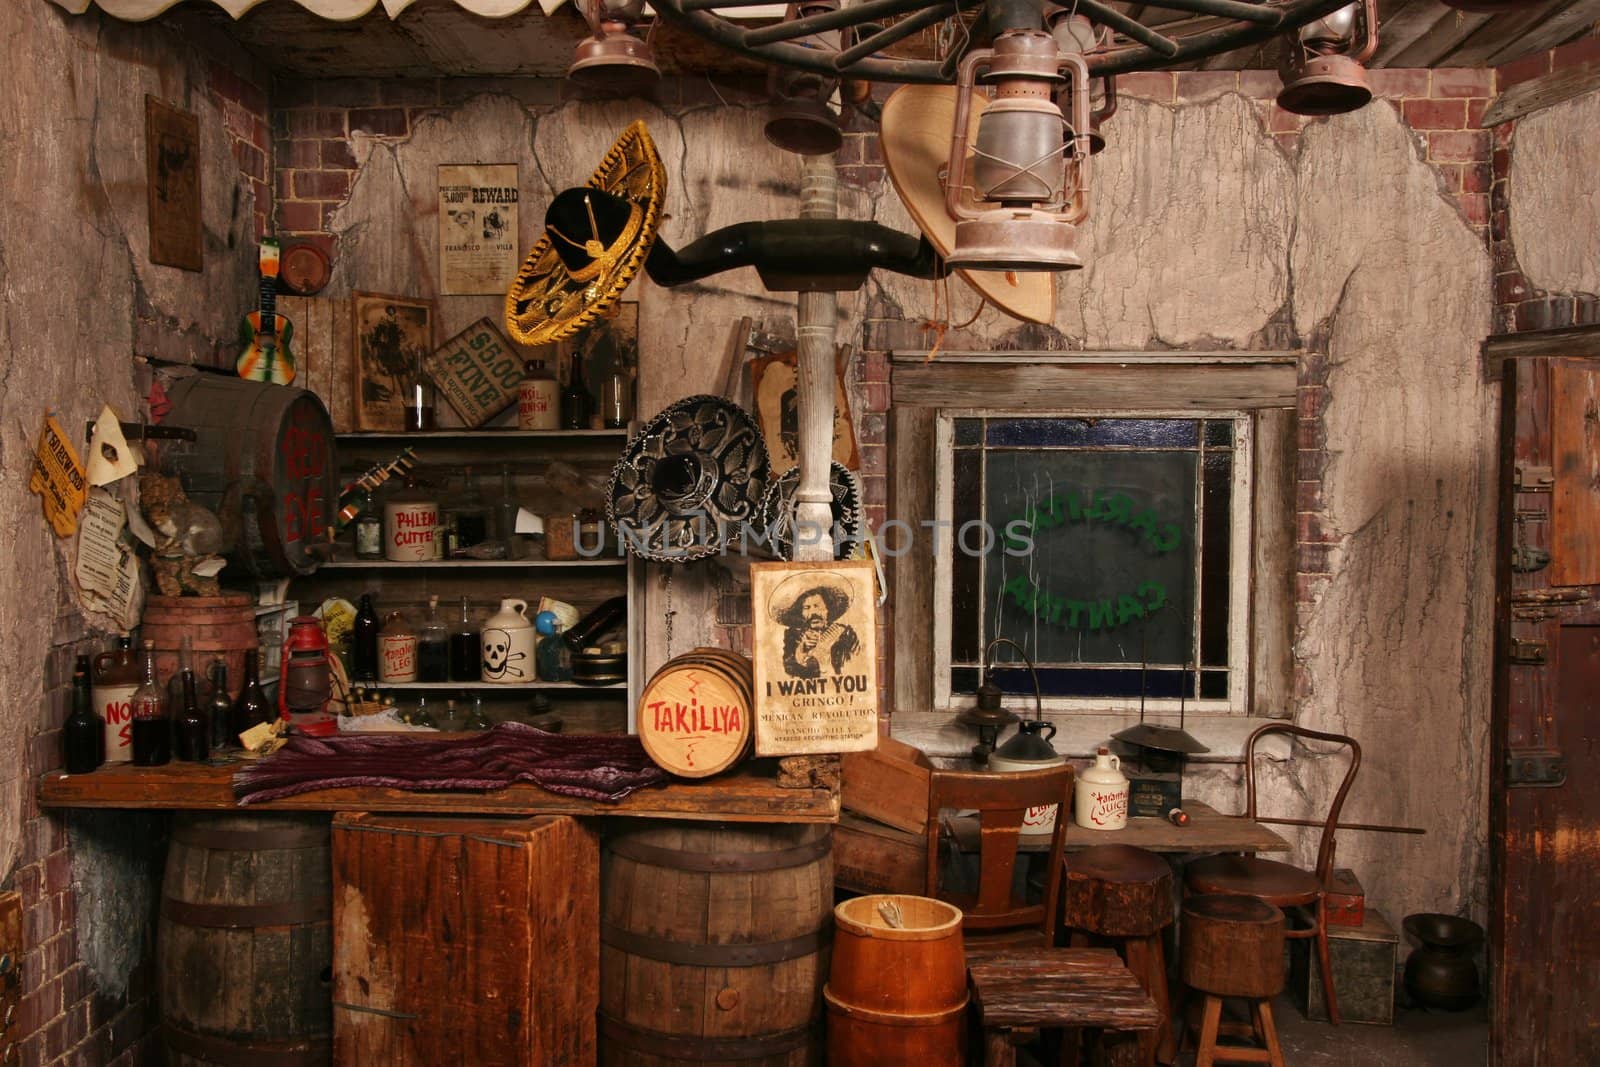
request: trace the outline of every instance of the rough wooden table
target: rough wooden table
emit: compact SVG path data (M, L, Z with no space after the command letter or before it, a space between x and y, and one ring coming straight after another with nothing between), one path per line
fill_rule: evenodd
M112 763L86 775L49 772L38 781L38 803L45 808L100 808L233 811L237 812L340 811L526 815L606 816L743 822L836 823L840 811L839 790L779 788L774 761L749 761L730 773L705 780L671 782L663 787L640 790L613 804L551 793L528 783L489 792L414 792L383 788L346 788L318 790L241 808L233 792L232 777L248 761L234 756L202 764L174 762L154 768Z
M1113 950L1107 949L1015 949L969 959L969 976L982 1019L986 1067L1008 1067L1015 1063L1015 1043L1040 1029L1091 1030L1131 1033L1156 1029L1161 1019L1161 1012Z
M1117 844L1134 846L1158 853L1179 854L1203 854L1237 852L1285 852L1291 849L1289 842L1266 826L1241 816L1224 815L1202 802L1189 800L1184 807L1191 817L1190 825L1178 827L1164 819L1148 818L1129 818L1125 829L1104 831L1086 829L1073 823L1067 830L1066 847L1069 852L1098 845ZM977 851L978 825L975 817L956 817L949 820L962 851ZM1019 839L1019 850L1025 852L1048 852L1050 841L1049 834L1022 834Z

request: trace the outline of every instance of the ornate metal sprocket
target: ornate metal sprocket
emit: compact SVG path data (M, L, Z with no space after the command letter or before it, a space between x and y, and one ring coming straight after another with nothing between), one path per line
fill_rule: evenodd
M885 57L876 53L915 33L988 4L1009 0L866 0L853 6L772 25L756 26L723 18L718 11L754 6L771 0L652 0L652 5L662 18L742 55L771 64L859 80L916 83L953 83L962 52L958 48L940 60ZM1156 27L1144 24L1104 0L1066 0L1060 5L1110 31L1110 40L1085 55L1092 77L1167 67L1242 48L1288 32L1349 4L1348 0L1154 0L1140 8L1160 8L1190 16ZM834 51L793 43L826 31L840 31L845 48Z

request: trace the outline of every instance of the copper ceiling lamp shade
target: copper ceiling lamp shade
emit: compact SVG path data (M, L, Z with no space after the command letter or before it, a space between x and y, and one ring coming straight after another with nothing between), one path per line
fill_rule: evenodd
M827 103L839 86L839 80L812 72L774 67L769 71L768 90L771 102L764 133L768 141L780 149L802 155L826 155L838 151L843 139L839 114ZM812 0L787 8L785 21L837 11L839 0ZM832 50L838 47L838 33L819 33L797 42L803 46Z
M648 91L660 81L661 73L656 63L649 37L639 38L629 29L642 18L645 5L644 0L580 0L579 5L593 32L578 44L566 77L586 92L598 95L637 95Z
M1376 0L1359 0L1305 25L1284 39L1285 51L1279 72L1284 85L1276 100L1279 107L1292 113L1309 116L1325 116L1355 111L1370 101L1372 94L1364 65L1375 52L1378 42Z

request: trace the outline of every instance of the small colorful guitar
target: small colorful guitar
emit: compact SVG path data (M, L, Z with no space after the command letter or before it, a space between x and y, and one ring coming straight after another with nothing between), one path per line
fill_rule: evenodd
M295 377L294 359L290 348L293 332L292 323L274 312L280 260L278 239L263 238L260 250L260 306L258 311L250 312L241 322L239 333L242 351L236 362L236 370L241 378L283 385L289 384Z

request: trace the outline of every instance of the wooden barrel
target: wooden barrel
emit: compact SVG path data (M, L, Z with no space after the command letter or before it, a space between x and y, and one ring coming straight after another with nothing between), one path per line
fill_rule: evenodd
M602 853L600 1061L602 1067L682 1067L742 1064L752 1067L807 1067L820 1061L821 992L827 967L832 895L831 826L792 824L732 824L612 820Z
M331 419L319 398L304 390L210 374L198 374L178 380L167 391L173 407L164 422L196 431L197 441L169 444L164 454L192 500L216 512L225 529L239 531L224 577L289 577L309 573L321 559L338 505L339 485Z
M172 597L153 595L147 597L141 625L141 639L151 641L156 654L158 681L164 685L180 668L180 653L184 636L190 639L196 673L204 678L211 659L220 656L226 661L230 694L235 697L242 685L247 654L259 649L259 641L252 598L243 594L227 594L219 597Z
M176 815L166 866L158 928L157 977L162 1033L172 1066L231 1065L238 1067L307 1067L331 1063L331 967L332 963L330 817L326 816L180 814Z
M827 1047L829 1067L877 1067L884 1064L906 1064L921 1067L962 1067L965 1049L964 1026L968 996L961 910L949 904L926 897L894 894L857 897L839 904L835 910L835 943L829 981L824 991L827 1005Z
M642 691L637 716L637 732L647 753L659 766L678 777L706 778L735 766L748 755L753 734L753 681L751 660L727 649L699 648L666 662L652 677Z

